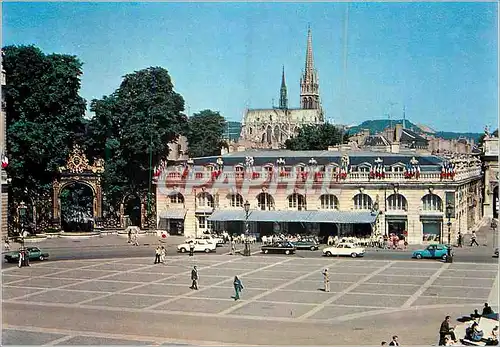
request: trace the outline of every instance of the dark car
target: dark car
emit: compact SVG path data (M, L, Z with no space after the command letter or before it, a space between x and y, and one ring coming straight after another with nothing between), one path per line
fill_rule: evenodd
M287 255L296 253L296 248L292 243L288 242L278 242L270 245L265 245L261 247L261 249L262 253L266 254L271 253L282 253Z
M298 250L309 250L314 251L319 249L319 244L314 240L298 240L300 241L295 241L291 243L295 246L295 248Z
M38 260L42 261L48 258L49 254L46 252L44 252L37 247L27 247L26 249L28 250L29 254L29 260ZM19 260L19 251L12 251L7 253L6 253L4 257L7 262L18 262Z

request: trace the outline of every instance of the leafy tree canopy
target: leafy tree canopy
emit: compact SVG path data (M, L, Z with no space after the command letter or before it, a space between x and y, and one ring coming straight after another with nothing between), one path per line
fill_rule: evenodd
M8 46L3 48L3 65L6 75L5 95L7 120L7 147L9 159L8 173L12 180L11 186L13 199L18 201L22 199L29 203L27 195L35 201L44 194L50 193L52 181L58 167L65 163L70 149L75 141L75 134L81 134L84 130L85 100L79 96L82 63L74 56L57 54L45 54L35 46Z
M91 155L105 158L106 164L103 180L103 187L108 196L113 200L119 199L124 192L138 193L148 188L150 180L150 150L152 150L152 167L156 166L162 157L168 154L168 144L177 140L179 135L186 131L187 117L183 114L184 106L184 101L181 95L176 93L168 71L160 67L150 67L125 76L120 86L114 93L99 100L91 100L91 110L95 115L90 122L88 129L87 147Z
M188 128L186 134L189 146L189 155L192 157L199 157L220 155L222 147L227 144L223 140L223 136L226 126L226 122L219 112L208 110L204 110L189 117Z
M343 139L342 131L333 125L328 123L326 123L319 126L314 126L310 125L300 128L298 135L286 141L285 144L286 148L290 150L327 150L329 146L337 145L342 143Z

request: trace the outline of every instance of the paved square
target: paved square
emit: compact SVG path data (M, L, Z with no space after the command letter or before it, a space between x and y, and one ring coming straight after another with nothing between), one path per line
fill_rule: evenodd
M286 339L280 343L293 344L308 335L312 344L332 344L331 338L332 329L352 330L353 322L371 319L368 327L365 322L362 343L368 335L386 331L388 337L393 332L391 327L401 323L401 315L406 315L408 322L415 320L415 315L425 315L426 321L418 325L420 340L412 343L435 343L435 329L421 327L432 319L440 323L443 314L459 315L481 307L491 296L494 288L498 288L497 269L493 264L472 264L413 261L373 261L369 259L307 258L268 256L245 257L222 255L205 255L198 257L168 257L166 264L152 264L152 258L115 259L96 261L50 261L32 264L30 268L11 267L3 269L4 344L53 344L66 345L105 344L109 345L182 343L198 345L208 341L218 344L270 344L284 338L282 332L286 330ZM190 272L194 264L198 266L200 278L198 291L190 289ZM240 300L234 301L233 277L240 276L244 286ZM321 270L329 267L330 275L330 292L324 292ZM349 344L354 340L338 340ZM81 324L85 324L85 331L80 331ZM40 321L39 316L49 317Z

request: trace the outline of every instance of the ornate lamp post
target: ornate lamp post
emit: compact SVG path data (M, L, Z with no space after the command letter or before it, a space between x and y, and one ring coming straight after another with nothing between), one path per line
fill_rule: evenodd
M248 220L250 207L250 203L247 200L244 205L245 217L245 242L244 240L245 245L244 252L244 256L250 256L251 252L250 250L249 237L249 225Z
M447 225L448 227L448 238L447 253L446 262L449 263L453 263L453 257L451 251L451 224L452 226L451 219L453 211L453 206L449 202L446 207L446 216L448 219Z

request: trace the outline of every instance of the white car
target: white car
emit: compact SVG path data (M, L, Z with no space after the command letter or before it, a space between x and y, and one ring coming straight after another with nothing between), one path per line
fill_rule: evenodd
M214 243L209 242L205 240L195 239L197 240L193 240L194 246L194 252L206 252L204 253L216 252L216 244ZM185 243L177 246L177 250L182 253L189 252L190 250L190 245L189 243Z
M221 246L224 244L224 240L221 238L210 235L205 235L207 234L203 235L202 235L195 238L189 238L184 242L188 243L191 241L200 240L204 240L210 243L212 243L216 245L217 246Z
M323 248L323 256L350 256L354 258L364 256L365 252L365 248L359 246L353 243L339 243L338 245L330 247Z

